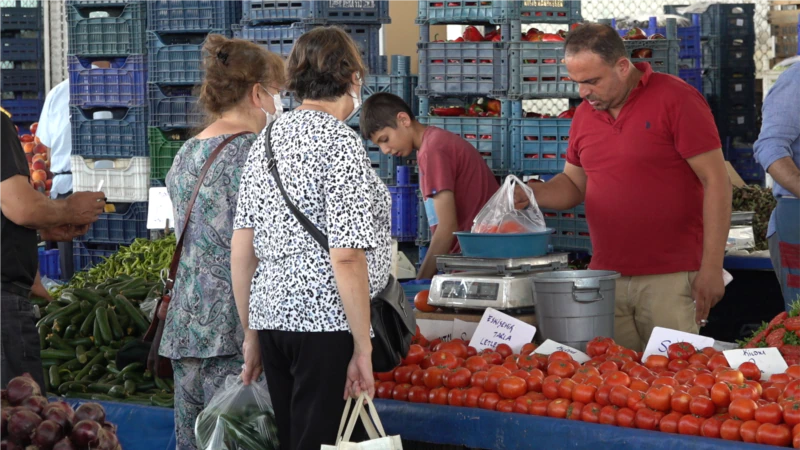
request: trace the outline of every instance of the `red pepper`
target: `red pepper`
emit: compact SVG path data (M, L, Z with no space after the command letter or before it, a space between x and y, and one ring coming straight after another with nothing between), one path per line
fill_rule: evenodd
M479 42L484 41L484 37L476 27L472 26L467 26L462 36L466 42Z
M484 38L487 41L492 41L494 37L500 34L498 31L498 30L495 29L485 35Z
M470 106L467 111L467 116L475 117L479 117L480 113L485 111L481 105L480 106L479 102L476 102L471 105Z
M444 3L432 3L431 6L434 7L443 7L444 5Z
M461 5L460 3L456 2L448 2L448 6L451 7L460 7Z
M463 37L459 37L457 38L452 42L464 42L464 41Z
M435 42L440 43L445 41L443 40L438 39L438 33L434 35L434 41L432 42Z
M477 137L475 134L467 134L463 137L465 137L465 139L470 139L474 140L478 138Z
M562 42L566 39L557 34L547 33L543 35L541 40L544 42Z
M482 140L491 140L492 138L492 136L490 135L481 135L480 138Z
M465 109L462 107L454 106L452 107L436 107L432 109L432 115L437 116L450 117L454 117L461 116L465 115Z
M565 119L572 119L574 116L576 109L577 108L573 107L565 111L564 111L558 115L558 118Z

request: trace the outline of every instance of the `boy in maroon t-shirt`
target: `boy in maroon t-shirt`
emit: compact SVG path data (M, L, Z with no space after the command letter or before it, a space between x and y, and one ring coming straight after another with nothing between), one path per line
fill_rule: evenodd
M486 203L499 188L497 180L477 150L459 136L436 127L424 125L417 121L412 111L400 97L387 93L372 94L364 103L361 112L360 125L362 136L379 146L383 153L391 156L408 157L416 149L420 180L420 188L425 199L426 214L433 233L429 249L418 273L417 279L429 279L436 273L436 256L460 252L459 244L453 233L457 231L469 231L475 218Z

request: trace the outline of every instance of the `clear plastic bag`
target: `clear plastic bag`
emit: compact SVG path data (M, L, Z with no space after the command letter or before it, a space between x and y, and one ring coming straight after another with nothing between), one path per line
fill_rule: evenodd
M216 393L209 404L199 415L195 425L197 448L203 450L267 450L279 448L276 425L269 392L262 384L254 383L244 386L240 376L227 376L224 388Z
M502 186L491 198L476 217L471 232L476 233L519 233L540 232L546 229L545 220L536 202L532 189L514 175L509 175ZM517 188L522 189L529 201L528 206L522 209L515 209L515 192Z

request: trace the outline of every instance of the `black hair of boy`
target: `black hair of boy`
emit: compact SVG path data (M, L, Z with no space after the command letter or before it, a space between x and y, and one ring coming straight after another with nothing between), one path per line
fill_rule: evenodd
M361 134L364 139L370 139L372 135L387 127L397 129L397 115L402 112L407 114L413 122L415 117L411 109L403 99L391 93L376 93L371 95L364 101L360 114L360 128Z

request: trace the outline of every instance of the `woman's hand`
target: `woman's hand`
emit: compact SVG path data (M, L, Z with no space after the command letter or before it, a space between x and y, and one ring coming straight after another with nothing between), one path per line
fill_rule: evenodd
M243 367L242 378L244 385L248 385L252 382L255 382L261 374L263 369L262 368L260 348L257 332L252 330L247 330L245 333L245 337L243 345L244 366Z
M367 392L370 398L374 398L375 390L375 386L371 358L371 349L367 351L355 350L347 369L347 376L344 394L344 400L349 397L358 398L362 392Z

